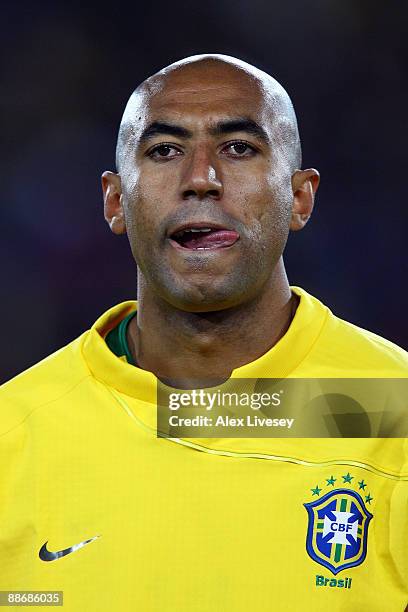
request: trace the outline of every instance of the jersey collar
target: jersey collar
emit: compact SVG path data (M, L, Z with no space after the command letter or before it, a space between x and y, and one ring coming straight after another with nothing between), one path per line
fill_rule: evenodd
M301 298L294 317L286 333L274 346L258 359L233 370L231 378L281 378L295 375L297 369L306 358L320 334L329 311L323 304L299 287L291 287L292 291ZM137 301L128 301L115 306L102 315L83 338L82 345L83 355L93 376L121 393L144 402L155 404L157 379L154 374L124 361L113 354L106 344L104 339L109 331L118 325L124 318L137 309Z

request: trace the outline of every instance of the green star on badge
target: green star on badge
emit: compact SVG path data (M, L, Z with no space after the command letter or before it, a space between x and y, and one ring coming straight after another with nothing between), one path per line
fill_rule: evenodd
M316 488L312 489L311 490L313 494L313 496L316 495L320 495L320 492L323 490L317 486L319 485L316 485Z
M364 482L364 480L358 482L359 486L359 490L363 489L364 490L367 485L368 484Z
M328 479L326 479L327 483L327 486L331 485L334 486L334 484L337 479L333 479L335 478L332 476Z
M351 483L351 481L354 477L351 476L350 473L346 473L348 474L344 476L342 476L344 483Z
M371 504L371 502L373 499L374 498L370 496L370 493L365 497L366 503Z

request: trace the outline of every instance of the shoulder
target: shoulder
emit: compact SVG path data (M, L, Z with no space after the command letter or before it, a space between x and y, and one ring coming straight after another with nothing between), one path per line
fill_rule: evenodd
M327 308L327 315L325 324L322 329L319 339L314 348L315 356L319 356L329 364L335 364L337 368L342 369L346 372L351 370L354 376L399 377L408 377L408 352L390 341L374 333L338 317Z
M23 372L0 387L0 435L9 431L23 422L35 411L43 407L51 405L69 393L91 375L82 356L81 345L88 332L84 334L72 342Z
M300 297L300 303L294 321L298 319L296 328L298 332L294 339L298 345L304 337L308 339L307 353L296 372L297 375L308 376L356 378L393 378L408 377L408 352L390 341L372 332L360 327L337 316L322 302L299 287L292 287L292 291Z
M97 381L90 367L92 361L86 360L85 350L90 338L95 338L91 348L91 357L95 358L95 352L100 354L101 346L106 347L105 343L100 340L125 317L136 308L137 304L133 301L127 301L112 307L98 318L91 328L85 332L75 340L17 376L0 387L0 436L14 429L35 415L48 416L50 411L54 413L58 406L63 410L80 409L89 396L90 388L94 389Z

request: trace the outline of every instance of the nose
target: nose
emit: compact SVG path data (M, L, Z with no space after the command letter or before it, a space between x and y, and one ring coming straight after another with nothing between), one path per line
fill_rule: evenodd
M181 191L183 199L196 198L203 199L207 197L218 200L222 197L223 191L223 186L220 172L215 161L211 157L210 153L203 148L200 148L195 151L191 158L181 181Z

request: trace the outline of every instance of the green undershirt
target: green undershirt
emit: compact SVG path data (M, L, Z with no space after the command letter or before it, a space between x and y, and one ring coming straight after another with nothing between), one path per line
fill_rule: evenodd
M132 318L136 315L136 311L131 313L126 317L113 329L106 335L105 341L110 350L118 357L122 358L125 357L127 362L132 365L136 365L128 346L127 339L127 328Z

